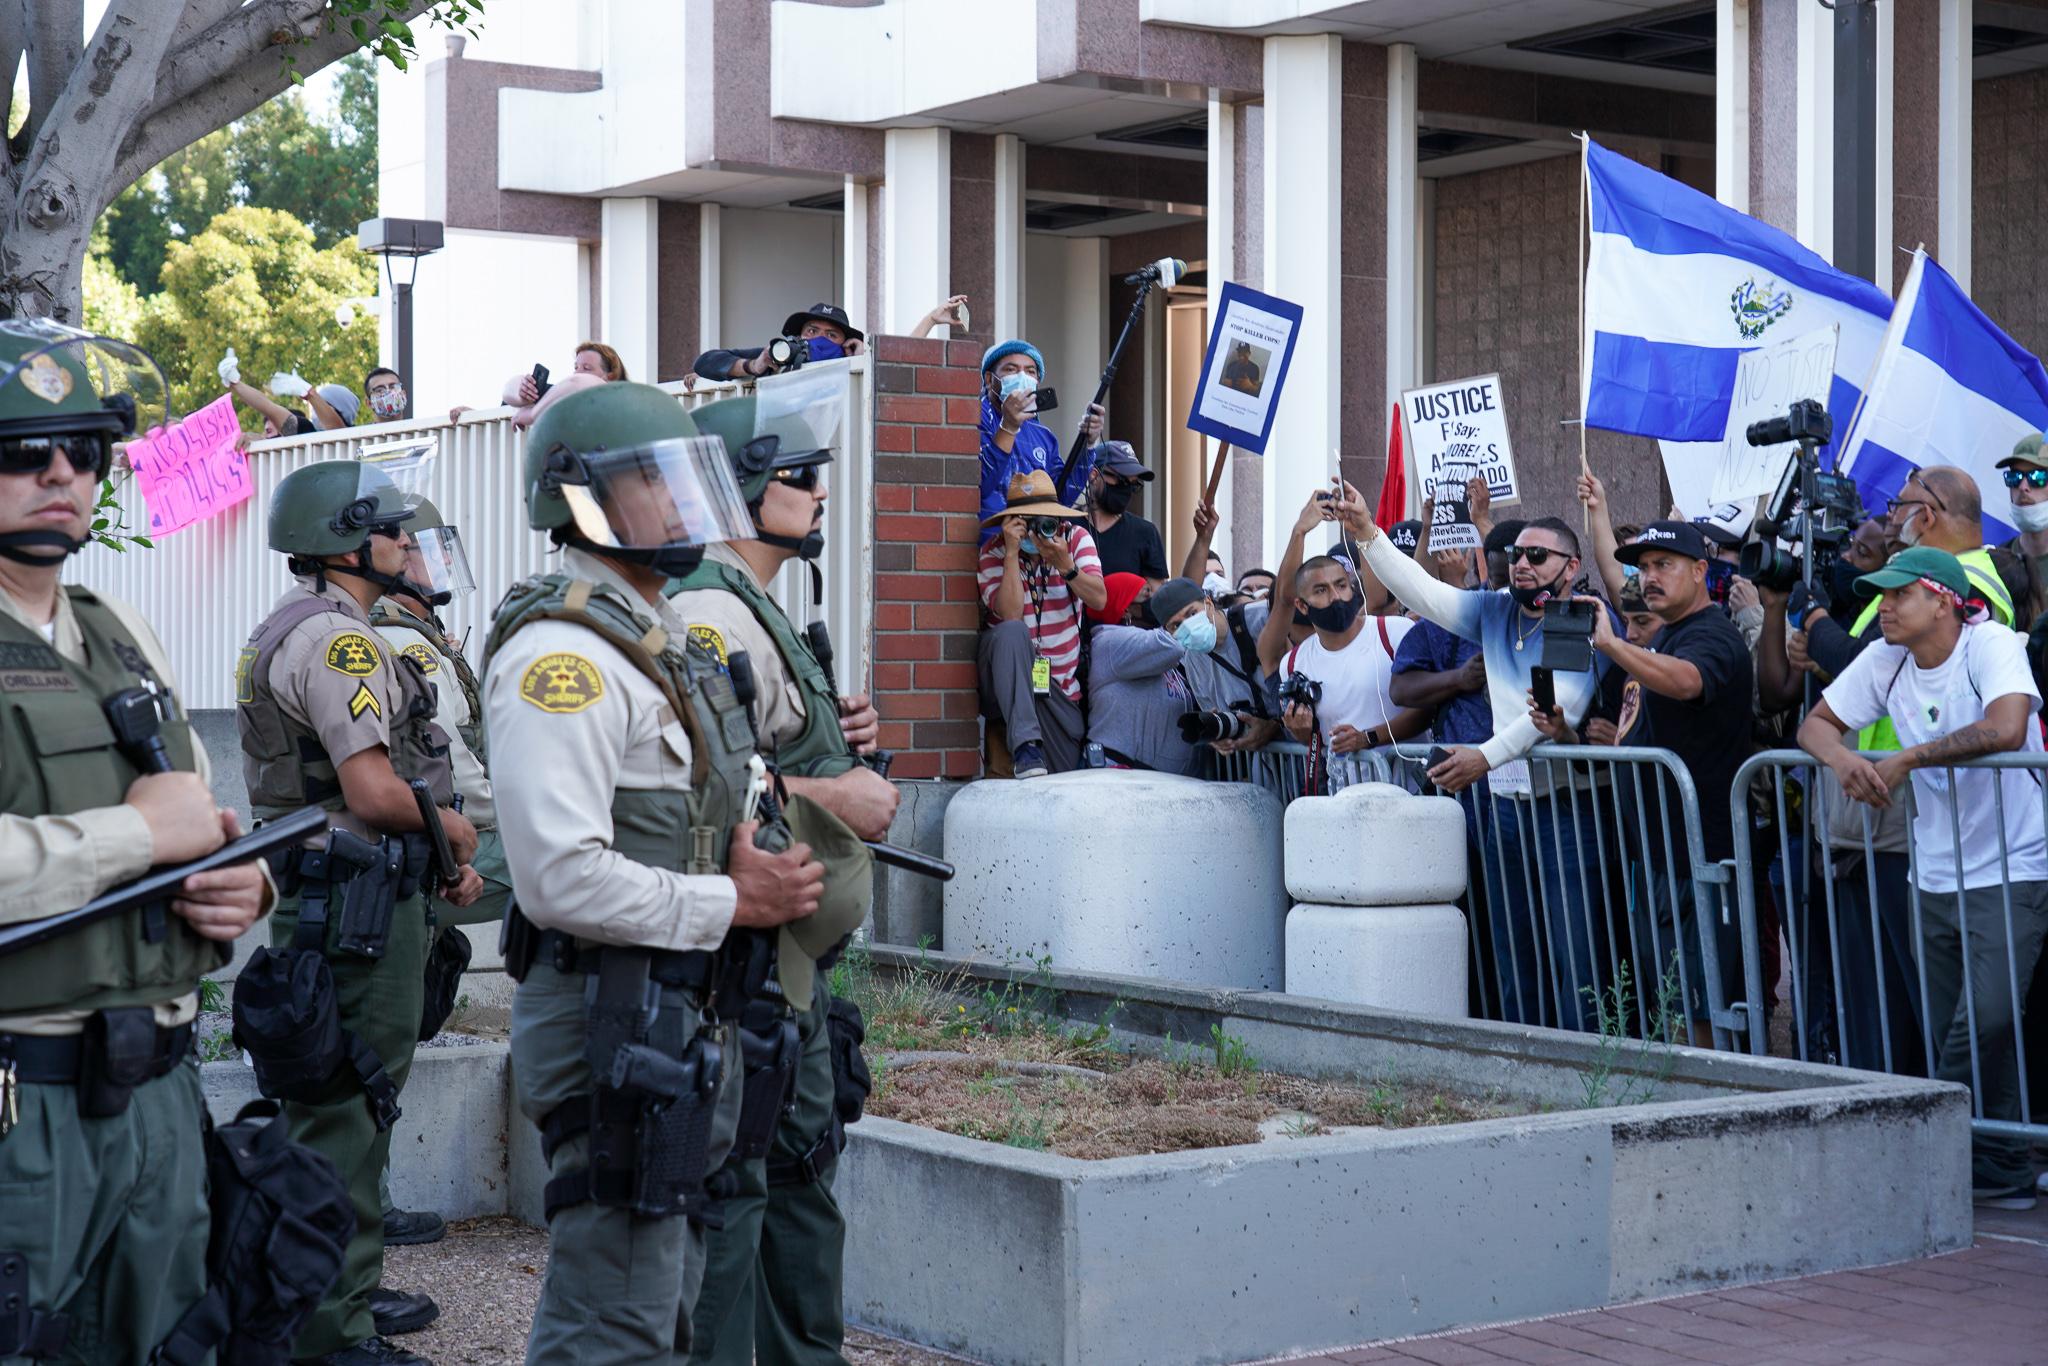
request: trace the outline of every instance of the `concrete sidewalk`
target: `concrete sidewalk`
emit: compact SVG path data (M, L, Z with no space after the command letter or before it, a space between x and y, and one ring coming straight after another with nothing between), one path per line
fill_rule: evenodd
M1434 1363L1438 1366L1598 1362L1625 1363L1695 1362L1755 1366L1902 1362L2007 1366L2048 1362L2048 1200L2026 1214L1979 1211L1974 1247L1954 1254L1884 1267L1772 1283L1288 1359L1303 1366L1362 1366L1366 1363Z

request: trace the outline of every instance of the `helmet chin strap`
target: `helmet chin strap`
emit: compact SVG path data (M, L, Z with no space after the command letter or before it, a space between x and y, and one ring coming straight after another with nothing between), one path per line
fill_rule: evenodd
M16 562L33 566L55 566L84 547L90 538L73 538L53 529L0 533L0 556ZM31 547L49 548L57 553L31 553Z
M767 545L791 551L799 559L806 563L812 580L814 606L822 606L822 574L815 561L823 551L825 542L822 530L814 527L805 537L798 538L759 529L758 506L756 510L756 539Z

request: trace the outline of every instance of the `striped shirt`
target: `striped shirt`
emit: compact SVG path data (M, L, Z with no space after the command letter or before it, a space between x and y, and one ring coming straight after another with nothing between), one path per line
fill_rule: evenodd
M1053 683L1070 699L1079 702L1079 605L1062 575L1036 556L1019 555L1019 568L1025 591L1024 620L1038 654L1049 661ZM1000 536L982 549L977 574L980 596L990 621L995 621L993 604L1005 570ZM1092 536L1077 523L1067 524L1068 546L1078 573L1100 576L1103 572Z

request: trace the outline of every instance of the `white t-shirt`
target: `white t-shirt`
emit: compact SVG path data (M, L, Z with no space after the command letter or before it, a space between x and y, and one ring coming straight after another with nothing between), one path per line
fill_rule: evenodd
M2000 624L1967 625L1949 659L1933 669L1919 669L1905 648L1878 641L1862 651L1823 694L1828 705L1852 732L1889 715L1905 749L1940 738L1983 720L1988 703L2013 694L2026 696L2031 714L2043 706L2024 653L2024 637ZM1933 766L1912 773L1916 812L1912 832L1918 884L1924 892L1949 893L1956 891L1956 821L1959 815L1964 889L1995 887L2008 878L2014 882L2048 881L2048 858L2039 770L1955 770L1952 793L1949 770ZM2021 751L2043 753L2040 727L2029 721ZM2008 861L2001 868L1997 824L2001 793Z
M1366 617L1351 643L1339 651L1328 651L1314 635L1283 657L1282 679L1298 672L1323 684L1322 700L1317 710L1319 732L1327 742L1335 727L1346 724L1362 732L1384 723L1397 711L1389 692L1394 654L1413 623L1403 616Z

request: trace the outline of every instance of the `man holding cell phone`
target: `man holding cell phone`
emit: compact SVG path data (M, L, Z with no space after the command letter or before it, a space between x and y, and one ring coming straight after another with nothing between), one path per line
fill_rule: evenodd
M1507 1021L1592 1030L1598 1018L1589 991L1604 986L1602 928L1586 911L1585 879L1599 866L1590 795L1582 786L1551 796L1548 773L1519 762L1542 737L1527 708L1536 670L1546 658L1545 635L1581 626L1583 614L1551 611L1568 603L1581 560L1577 536L1556 517L1527 522L1508 549L1508 583L1504 589L1466 590L1444 584L1380 531L1361 496L1348 483L1335 506L1339 518L1363 547L1367 567L1402 603L1450 632L1479 644L1495 726L1492 738L1477 746L1448 747L1428 771L1432 782L1464 803L1479 829L1485 877L1483 908L1500 980L1500 1012ZM1587 651L1578 668L1564 668L1553 645L1549 681L1556 703L1576 725L1594 699L1605 663Z
M1045 360L1038 347L1022 339L1010 339L988 348L982 360L983 393L979 423L981 464L980 511L983 518L983 545L990 544L1014 476L1035 471L1044 472L1051 481L1059 481L1065 459L1058 436L1037 418L1053 406L1052 390L1044 386ZM1094 470L1096 449L1103 429L1103 407L1091 402L1082 423L1089 454L1074 461L1064 481L1053 490L1057 503L1079 505Z

